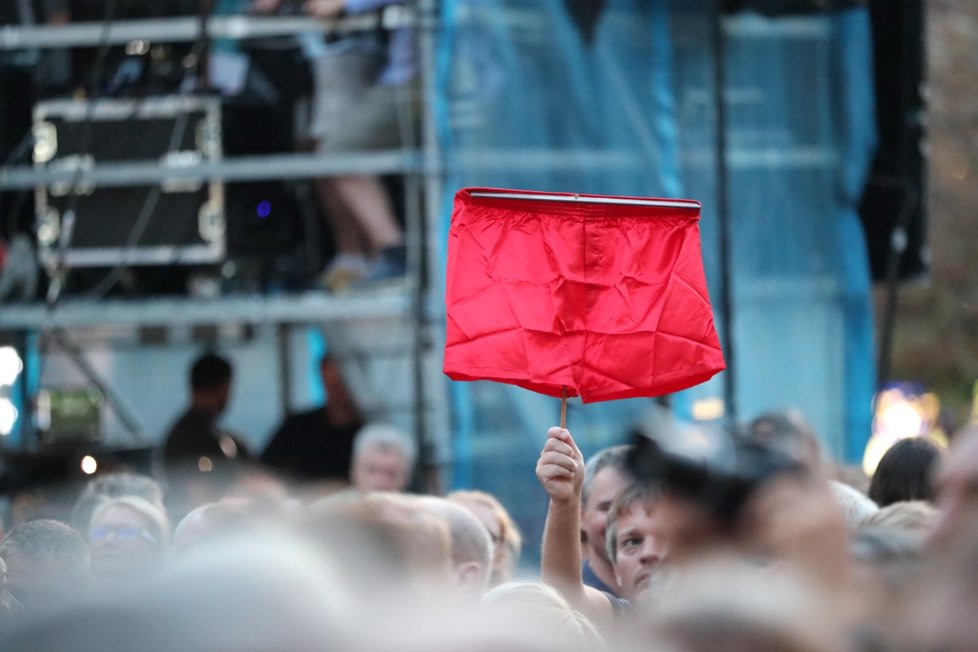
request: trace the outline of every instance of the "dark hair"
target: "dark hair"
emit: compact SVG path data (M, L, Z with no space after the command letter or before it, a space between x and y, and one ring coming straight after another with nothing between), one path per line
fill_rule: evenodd
M11 529L0 545L0 557L16 554L33 560L46 559L58 559L68 561L75 570L85 569L88 562L88 548L80 534L66 524L51 519L38 519L21 524Z
M232 374L232 366L225 358L213 353L206 353L198 358L193 364L190 373L190 383L192 389L210 389L218 387L230 381Z
M942 454L935 444L924 438L913 437L901 440L895 444L883 455L871 480L868 494L881 508L895 502L919 500L933 501L936 493L933 480L934 467Z

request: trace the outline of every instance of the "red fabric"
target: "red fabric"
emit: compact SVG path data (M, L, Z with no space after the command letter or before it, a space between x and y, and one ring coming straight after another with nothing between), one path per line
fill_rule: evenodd
M725 368L712 316L701 258L697 208L677 208L473 197L474 188L457 192L449 235L446 286L447 322L444 372L454 380L495 380L559 397L566 386L568 396L580 396L583 402L661 395L699 384Z

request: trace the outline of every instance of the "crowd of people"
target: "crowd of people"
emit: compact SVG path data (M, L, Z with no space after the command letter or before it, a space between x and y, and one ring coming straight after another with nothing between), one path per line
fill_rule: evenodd
M523 537L503 503L473 487L440 496L409 492L417 452L413 440L393 425L362 421L331 358L320 366L332 397L325 407L286 420L263 455L251 455L215 425L230 388L231 366L221 357L207 353L191 369L192 404L177 418L160 448L167 474L159 479L130 471L111 471L91 478L65 522L43 518L13 524L0 544L0 649L145 650L549 650L778 651L972 650L978 631L969 615L978 604L978 492L978 428L970 426L954 437L949 452L922 437L900 441L885 454L872 478L842 481L812 432L790 414L766 414L735 432L653 433L584 458L570 429L550 428L535 466L540 501L548 506L539 568L520 563ZM533 473L532 460L513 460ZM682 444L696 440L699 454ZM346 454L344 473L335 471Z

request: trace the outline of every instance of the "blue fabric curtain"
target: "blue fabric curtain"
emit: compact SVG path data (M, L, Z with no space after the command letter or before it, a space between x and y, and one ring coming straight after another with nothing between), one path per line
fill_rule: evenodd
M732 241L731 281L737 409L743 420L770 409L796 408L812 423L831 453L840 458L858 459L869 432L869 410L873 386L872 319L865 249L855 209L874 142L869 22L863 9L845 12L773 19L747 14L726 18L727 135ZM447 168L446 200L460 187L476 185L555 191L694 198L703 202L703 254L715 312L720 306L716 187L716 99L712 1L609 0L590 44L585 42L561 0L455 0L442 3L443 25L439 40L437 113ZM528 531L528 552L535 551L545 502L532 474L546 428L558 420L559 401L514 388L487 383L449 384L454 409L455 485L480 487L499 496ZM586 453L620 441L651 409L648 399L571 407L569 425ZM704 402L721 398L727 373L672 398L676 415L690 419ZM447 201L443 227L447 233L451 204Z

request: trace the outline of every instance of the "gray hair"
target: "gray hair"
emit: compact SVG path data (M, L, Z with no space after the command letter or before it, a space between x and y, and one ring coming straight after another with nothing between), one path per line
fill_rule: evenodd
M353 459L358 458L365 449L372 448L378 448L384 450L396 450L402 454L406 460L408 469L413 469L417 456L417 447L415 441L403 430L393 425L384 423L372 423L365 426L358 431L353 444Z
M164 511L163 489L155 479L144 475L126 472L116 472L101 475L90 481L79 496L71 513L71 523L80 533L85 533L91 520L93 510L103 499L127 496L138 496Z
M632 445L619 445L603 449L590 458L586 463L582 488L582 505L586 505L592 484L598 473L606 468L612 468L624 475L629 475L625 465L627 455L632 449Z
M150 532L159 543L164 547L169 544L171 533L171 525L169 519L163 510L149 501L137 496L122 496L115 498L106 498L99 502L93 510L89 525L89 529L105 512L114 507L125 507L143 516L150 525Z

